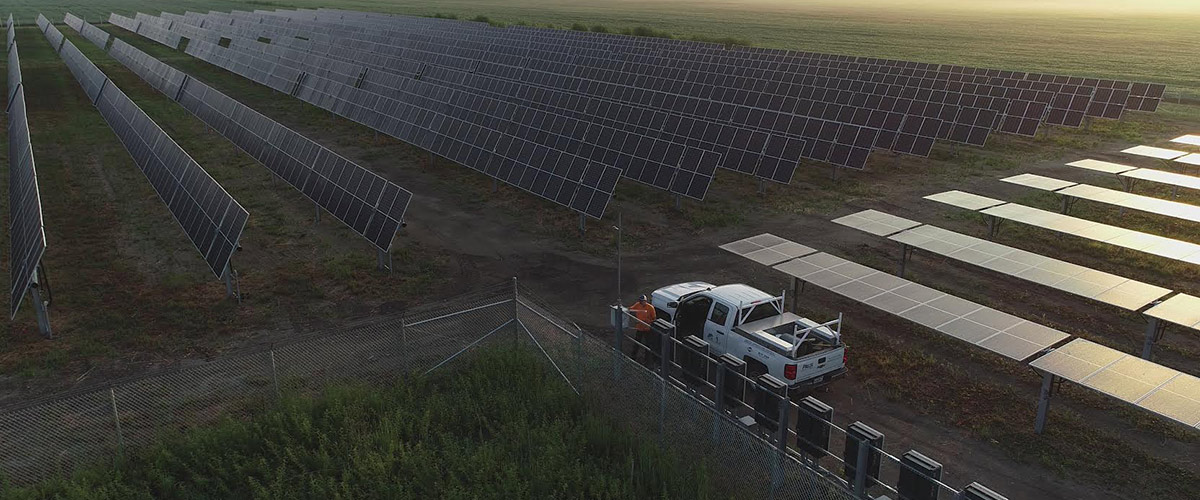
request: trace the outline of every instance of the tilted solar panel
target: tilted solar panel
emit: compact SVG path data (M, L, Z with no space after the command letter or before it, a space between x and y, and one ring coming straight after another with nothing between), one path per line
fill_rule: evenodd
M425 98L404 102L300 71L245 53L233 53L222 47L200 41L191 41L185 51L189 54L362 124L393 136L550 200L595 218L601 218L622 170L567 153L551 154L549 149L522 138L446 114L444 105Z
M1090 388L1146 410L1172 419L1190 427L1200 429L1200 378L1082 339L1076 339L1071 342L1040 357L1029 364L1033 367Z
M103 73L70 42L66 41L61 55L83 88L94 101L97 108L161 198L217 278L224 278L231 255L236 249L249 213L235 200L147 115L117 87L106 79Z
M10 318L14 317L28 289L33 282L34 274L47 246L44 232L41 203L25 105L24 89L20 82L13 84L14 67L19 67L19 57L15 43L10 48L8 61L11 93L8 108L8 130L10 233ZM19 68L15 73L19 79Z
M380 249L388 253L412 196L410 192L255 111L248 107L118 39L110 50L110 55L140 76L152 86L178 102L200 119Z
M69 12L65 14L63 22L77 32L82 30L82 26L83 20Z

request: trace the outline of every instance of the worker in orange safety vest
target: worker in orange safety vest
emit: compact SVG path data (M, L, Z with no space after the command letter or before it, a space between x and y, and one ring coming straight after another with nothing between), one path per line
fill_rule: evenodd
M628 308L629 312L638 320L633 322L636 333L636 339L638 343L647 346L645 362L652 362L653 360L648 349L653 347L647 345L650 340L651 325L656 319L656 312L654 307L649 301L647 295L642 295L637 302ZM635 346L635 350L633 358L636 362L644 350Z

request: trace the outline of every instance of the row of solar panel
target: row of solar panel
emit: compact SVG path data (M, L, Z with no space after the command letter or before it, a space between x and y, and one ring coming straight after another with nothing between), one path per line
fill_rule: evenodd
M112 13L108 20L112 24L150 39L177 50L181 39L180 35L168 29L169 23L164 26L160 19L139 12L134 19Z
M733 63L747 67L777 67L788 64L802 64L794 61L822 61L841 68L864 69L854 64L876 68L880 71L894 71L937 78L947 78L978 83L984 83L997 79L1036 83L1052 83L1066 85L1075 85L1097 89L1130 90L1130 98L1144 98L1155 101L1163 96L1163 85L1113 80L1018 72L992 69L910 62L864 57L843 56L810 52L798 52L773 49L738 47L715 47L698 44L685 44L676 48L702 47L694 52L728 57ZM560 31L535 28L515 27L510 30L521 31L530 30L539 32L544 36L568 37L572 39L587 39L591 34L564 33ZM608 40L608 45L630 39L622 36L594 35ZM660 47L668 45L656 40L640 46Z
M47 246L44 232L41 203L26 109L23 82L17 45L10 35L8 55L8 96L7 100L8 132L10 237L10 318L14 317L26 293L33 282L35 273ZM13 25L10 15L9 22L10 32Z
M836 124L828 124L824 127L820 127L826 120L816 119L808 123L804 123L799 130L807 130L812 139L802 154L807 153L807 157L826 161L831 160L840 164L861 168L877 134L870 134L869 138L860 138L859 127L849 127L844 130ZM769 161L770 168L762 170L769 172L763 176L782 181L790 180L792 161ZM923 141L900 137L901 150L919 152L922 147L926 150L932 147L933 138ZM778 132L760 124L755 124L754 129L762 131ZM707 119L704 115L693 112L691 116ZM911 130L920 130L919 121ZM697 100L695 105L706 104ZM732 167L744 172L744 168ZM780 128L786 130L781 123ZM868 147L861 147L865 143Z
M1067 81L1092 86L1086 89L1067 90L1062 99L1074 94L1087 95L1095 94L1100 98L1086 107L1092 116L1118 116L1128 100L1141 98L1128 93L1112 92L1113 86L1120 84L1127 90L1131 88L1148 89L1148 84L1133 84L1108 80L1061 78L1062 83L1009 79L964 78L962 73L948 73L942 74L918 74L930 82L925 86L936 86L938 79L979 84L989 84L1012 87L1004 89L1004 94L1020 96L1020 91L1037 87L1041 90L1061 91L1057 86L1067 85ZM697 62L677 54L658 55L662 60L650 61L653 67L666 67L672 65L697 68L709 68L711 74L741 76L747 69L739 64L744 62L746 58L729 58L727 67L716 67L726 63L710 61ZM562 51L565 43L567 47L576 48L569 38L565 40L552 40L547 42L555 50ZM875 67L854 68L867 71L894 72L892 67L879 66ZM807 67L804 73L827 69L818 62L816 66ZM520 50L524 50L531 44L523 39L516 47ZM613 55L612 46L604 46L600 54ZM487 50L497 47L493 41L481 47ZM800 68L796 67L780 73L795 74ZM620 53L626 61L631 57L628 53ZM265 21L269 21L270 17L258 16ZM1146 102L1156 105L1157 99ZM1157 95L1161 97L1161 85ZM914 74L909 71L902 74Z
M672 163L655 162L653 158L635 157L630 155L641 149L652 151L667 151L666 144L660 141L650 141L643 137L625 137L613 134L614 139L622 149L600 149L580 148L580 152L594 159L602 157L601 161L626 165L626 172L628 177L660 187L668 188L680 194L698 198L702 197L711 181L713 167L717 161L717 155L701 152L689 153L688 158L700 160L697 164L680 165L680 159L666 159ZM525 138L532 136L540 136L541 142L545 146L548 139L546 131L536 130L534 131L517 131ZM522 161L541 161L540 158L522 158L528 154L534 154L539 150L521 151L514 145L510 154L519 154ZM591 194L587 207L591 210L602 210L607 201L601 203ZM252 79L265 77L267 75L255 75L262 72L250 65L244 69ZM511 128L516 122L507 122ZM492 125L491 130L497 130L496 126ZM506 143L501 142L499 146L504 147ZM508 114L501 110L501 116ZM575 148L567 147L573 153ZM557 198L563 198L560 193Z
M478 125L362 90L244 53L237 53L215 44L194 40L189 42L186 53L372 128L383 132L548 199L596 218L600 218L612 195L621 170L569 154L549 155L547 149L520 138L494 131L485 131ZM447 135L449 127L467 128L467 134ZM544 154L534 155L535 150Z
M119 89L84 55L53 26L47 24L45 36L49 41L60 40L60 56L154 188L216 276L224 277L229 259L236 248L249 213L239 204L133 102Z
M1041 116L1038 112L1043 111L1044 106L1034 111L1022 107L1020 112L1037 117L1033 119L1026 119L1022 116L1002 120L991 113L983 111L964 110L962 116L976 119L982 111L991 119L967 124L967 120L961 120L956 124L960 130L953 134L948 132L940 134L940 138L955 140L966 142L966 138L975 138L969 143L982 144L986 139L986 135L994 125L999 124L1006 130L1013 132L1027 132L1032 135ZM696 85L674 85L676 93L681 89L693 90L693 95L708 99L727 101L734 99L739 105L748 101L746 90L722 89L726 95L713 95L713 91L695 91L703 87ZM377 58L379 53L403 53L409 57L413 57L413 50L409 47L371 46L355 45L361 49L361 54L369 54ZM330 45L313 41L299 42L293 38L278 38L272 40L272 44L282 44L294 46L301 44L314 48L322 48ZM478 61L466 60L455 65L460 68L466 68L472 71L484 71L479 68ZM539 64L543 57L534 57L517 61L501 61L510 64L526 64L530 65ZM255 24L242 34L256 38L261 32L261 24ZM639 75L627 74L626 80L632 82L636 79L638 84L645 86L646 75ZM563 72L563 67L550 66L536 68L548 75L552 72ZM786 97L777 96L775 103L794 103L796 98L790 95ZM431 56L430 62L443 65L450 64L445 60L439 60L439 54ZM776 107L771 110L794 113L798 111L793 107ZM632 85L626 90L618 90L624 93L636 93L641 92L641 88ZM751 100L749 104L754 105L754 100L762 100L761 106L770 106L771 102L758 98ZM651 89L665 88L672 84L651 85ZM578 71L596 71L585 66L577 66ZM951 117L957 116L956 110L947 110L947 115ZM520 78L503 72L497 73L492 73L512 78ZM861 101L866 105L878 105L878 100L868 104L865 98ZM352 43L348 40L338 40L336 44ZM520 73L527 73L524 67L516 69ZM806 109L802 108L798 112L807 113ZM891 138L885 134L885 143ZM890 101L886 104L894 105L894 101ZM814 158L825 162L825 158ZM917 120L918 125L922 120ZM591 83L586 81L584 85ZM575 84L576 88L581 85ZM932 145L931 139L928 143Z
M538 126L542 130L572 130L576 139L673 166L679 157L667 161L653 152L691 147L721 154L723 168L788 183L801 156L804 142L733 126L713 120L700 120L549 89L538 89L478 74L408 62L384 66L368 66L319 57L286 48L249 41L234 40L230 47L251 49L306 63L327 70L315 73L382 94L405 85L412 75L419 73L421 81L465 91L579 121L575 128L559 123ZM651 155L637 154L638 138L653 138L655 142L642 141L639 149L648 150ZM590 124L581 129L578 124Z
M120 40L116 40L108 53L155 88L175 100L203 121L383 251L388 252L412 196L410 192L274 121Z
M753 141L746 141L736 144L759 144L749 148L742 147L732 151L730 146L711 147L696 143L682 143L688 146L701 147L710 151L719 152L728 160L725 165L742 172L753 173L761 171L760 176L781 182L789 182L799 158L802 143L781 138L769 141L779 146L763 148L764 139ZM602 125L611 128L615 126L619 129L642 136L662 138L660 132L647 129L636 123L607 122ZM717 127L729 129L728 125L711 123L707 132L710 137L734 137L735 133L729 132L722 133ZM490 86L483 87L477 86L471 87L459 85L459 88L476 93L486 94ZM706 133L705 127L690 127L685 130L692 135ZM586 120L595 124L598 117L576 115L573 118ZM533 104L512 99L511 95L505 97L507 101L525 105ZM368 78L360 84L365 88L369 88L372 80ZM771 153L776 151L785 156L773 156ZM689 191L695 195L697 189L689 187ZM619 147L623 144L619 142L608 147ZM378 78L382 74L372 73L371 77ZM358 75L361 69L354 69L354 75ZM448 81L442 80L439 84L448 85ZM233 45L242 46L235 41ZM636 157L634 162L641 162ZM387 71L395 69L386 67ZM745 131L743 135L751 132Z
M344 45L359 48L359 53L377 58L382 54L401 54L409 58L416 57L435 64L452 66L462 69L484 72L517 80L526 74L545 75L527 83L545 85L541 80L557 79L557 74L577 72L596 71L587 65L559 65L541 62L545 57L497 59L489 58L489 62L507 65L508 69L481 67L478 60L464 58L456 62L448 59L438 51L450 46L451 39L446 43L429 45L423 56L415 54L412 46L397 47L384 44L361 45L348 38L338 38L327 41L308 40L300 43L294 37L272 38L273 44L282 44L297 47L302 45L311 50L326 50L330 47ZM605 76L606 83L619 82L629 82L623 89L580 79L571 80L570 84L576 92L582 87L598 87L610 94L641 94L643 89L656 90L665 90L704 99L754 106L756 101L762 101L761 107L773 104L763 96L749 97L747 90L730 88L714 89L699 85L685 85L663 81L658 83L646 81L646 75L611 72L590 75L593 79ZM945 133L940 138L952 139L977 137L972 143L982 144L991 128L999 120L993 119L986 123L959 124L961 128L974 127L979 129L972 131L968 129L955 134ZM255 39L264 34L264 24L254 23L239 31L236 26L230 28L230 33L239 34ZM784 107L772 107L770 111L804 114L808 112L806 108ZM779 95L773 103L794 103L797 97ZM980 111L967 111L963 116L977 117ZM1019 124L1014 124L1010 127L1015 131L1024 130ZM957 116L959 110L955 109L946 113L952 117ZM1031 120L1032 128L1036 129L1037 122ZM824 161L828 158L811 158ZM292 32L300 32L290 28L286 28Z
M979 122L979 124L973 125L973 129L965 127L960 127L959 131L955 131L955 133L943 133L941 137L966 141L970 140L974 144L982 144L985 139L991 125L991 121L987 122ZM1014 132L1022 129L1018 121L1016 124L1009 125L1014 128ZM914 123L913 129L920 129L920 124L922 124L923 120L919 120ZM893 138L888 136L888 134L884 134L884 138L879 142L882 144ZM932 146L932 140L925 140L924 144L930 147ZM902 141L902 144L909 144L916 143L916 141ZM1029 120L1035 129L1038 121ZM969 113L964 116L977 116L977 113ZM865 157L865 151L856 156ZM253 32L253 35L258 35L258 32ZM825 157L815 159L828 159ZM918 149L920 149L920 143L918 143ZM912 151L905 149L907 153ZM925 125L931 129L935 128ZM988 118L992 118L990 114ZM830 113L832 116L834 113Z

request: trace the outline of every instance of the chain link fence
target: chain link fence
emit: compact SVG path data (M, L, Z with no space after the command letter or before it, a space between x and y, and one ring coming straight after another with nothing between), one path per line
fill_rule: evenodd
M82 466L110 463L129 447L149 444L159 436L211 423L226 417L242 418L285 393L312 393L336 381L353 380L385 383L407 373L429 371L500 331L514 335L514 284L503 283L355 328L307 333L280 346L236 355L200 365L164 371L85 388L0 408L0 484L26 485L53 476L68 475Z
M68 475L83 466L110 463L129 448L153 443L156 438L229 418L245 418L286 393L315 394L328 384L349 380L386 384L405 374L433 372L473 348L500 343L524 345L545 355L546 364L586 401L588 408L643 438L655 441L718 481L731 497L836 500L856 498L852 475L844 475L840 456L832 451L802 453L801 438L785 420L786 446L779 446L779 428L767 430L755 401L757 381L736 375L743 385L739 395L719 407L715 403L720 367L716 360L665 335L669 364L664 376L659 354L639 363L612 345L616 332L590 334L564 318L514 280L393 316L379 318L366 325L303 334L282 345L236 355L196 366L158 372L0 408L0 481L21 486L54 476ZM896 495L894 484L905 464L880 448L867 447L882 454L884 471L857 491ZM851 435L827 421L831 436L825 450L838 450ZM805 409L786 398L790 422L795 423ZM958 492L938 483L942 498L957 498ZM704 360L703 374L687 369L697 360ZM627 345L662 352L640 344L621 335ZM759 416L760 424L747 424L746 417Z

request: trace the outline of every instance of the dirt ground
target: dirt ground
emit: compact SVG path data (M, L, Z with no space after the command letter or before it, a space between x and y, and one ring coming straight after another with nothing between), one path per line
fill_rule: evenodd
M388 294L386 280L365 293L349 285L332 299L322 296L320 313L305 315L292 311L300 299L283 302L273 319L248 330L234 327L197 350L164 352L156 347L125 346L117 356L38 377L0 376L0 403L166 365L193 363L344 321L366 319L515 277L544 301L595 335L608 335L606 306L680 281L741 282L774 292L788 286L784 275L716 248L722 243L767 232L881 269L892 270L900 250L887 240L828 222L833 218L870 208L977 236L985 234L979 218L921 197L950 188L1053 209L1055 199L998 180L1024 171L1117 188L1114 178L1062 165L1084 156L1152 167L1156 165L1114 153L1139 141L1158 144L1175 135L1200 131L1199 111L1182 105L1118 122L1097 122L1090 131L1053 129L1049 137L1030 139L994 135L986 149L940 145L930 158L897 157L877 151L865 172L843 172L833 181L828 165L802 164L790 186L772 186L761 196L753 179L728 171L720 172L704 203L685 202L682 212L662 193L623 182L603 221L589 220L581 236L575 216L506 186L493 193L488 179L467 169L426 155L347 121L276 114L263 107L306 104L276 95L273 101L243 101L415 193L397 243L412 254L438 260L436 279L405 293ZM1106 476L1104 469L1120 459L1095 463L1091 453L1108 453L1115 444L1182 471L1181 484L1195 484L1200 472L1200 436L1116 403L1080 387L1064 386L1054 400L1046 436L1033 435L1033 415L1040 379L1032 370L819 289L810 288L798 298L798 313L821 321L845 312L850 375L816 396L835 408L835 423L843 426L858 419L887 434L887 447L895 456L913 448L945 464L944 482L959 487L976 480L1014 499L1139 498L1143 492L1123 478L1137 475L1143 462L1129 462L1134 470ZM1135 315L918 251L909 266L909 279L1129 352L1139 352L1145 322ZM999 235L999 242L1177 290L1200 293L1200 269L1175 265L1155 257L1120 251L1010 224ZM328 222L274 238L248 241L242 262L268 262L279 241L303 235L333 242L322 251L363 253L354 263L370 274L371 255L364 245L335 242L356 237ZM1118 214L1116 209L1081 201L1073 214L1200 243L1196 225L1173 225L1151 215ZM1200 335L1174 328L1156 348L1155 362L1200 375ZM269 268L251 269L242 289L252 297L269 296L297 283L272 283ZM93 158L74 173L108 192L125 189L100 173L106 159ZM311 225L311 204L291 201L281 204L279 220ZM270 185L264 170L243 155L239 161L264 190L290 195L287 185ZM613 227L620 213L624 223L619 292ZM227 73L222 79L201 78L236 98L247 98ZM221 294L219 284L179 286L188 293ZM1200 205L1200 195L1184 193L1179 199ZM158 201L153 197L138 201L151 211ZM1142 194L1170 195L1146 185ZM179 311L183 318L207 312ZM101 307L122 308L129 304L109 303Z

